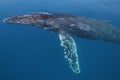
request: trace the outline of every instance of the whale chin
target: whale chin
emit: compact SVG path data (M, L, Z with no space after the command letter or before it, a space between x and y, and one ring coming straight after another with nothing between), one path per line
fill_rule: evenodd
M9 18L5 18L3 21L3 22L8 23L13 23L22 24L26 23L22 20L18 20L13 17Z
M25 20L27 19L22 19L14 17L10 17L12 18L6 18L2 21L6 23L17 24L30 24L32 22Z
M15 20L11 20L11 18L5 18L3 21L3 22L8 23L15 23Z

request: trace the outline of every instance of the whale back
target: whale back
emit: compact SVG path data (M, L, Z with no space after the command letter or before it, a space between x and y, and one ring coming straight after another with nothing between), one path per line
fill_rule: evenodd
M57 33L61 30L63 30L67 31L70 35L74 35L75 36L84 38L91 39L101 40L114 42L120 44L120 29L119 29L116 27L115 27L108 22L107 21L99 20L96 19L83 17L71 15L69 14L47 13L35 13L31 14L27 14L23 15L15 16L8 18L5 19L4 22L13 23L29 25L45 29L52 31L56 33Z

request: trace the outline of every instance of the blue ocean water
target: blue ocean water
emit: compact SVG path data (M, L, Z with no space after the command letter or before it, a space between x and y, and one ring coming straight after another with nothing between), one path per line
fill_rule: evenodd
M118 0L58 0L60 1L54 0L2 0L0 2L0 57L0 80L120 80L120 46L116 44L102 41L89 40L75 37L74 38L77 44L80 65L81 69L81 73L80 74L76 74L72 72L72 71L69 67L67 62L64 56L63 48L60 46L60 42L57 34L44 30L32 27L14 24L7 24L2 22L4 18L16 15L35 12L48 12L67 13L75 15L94 18L99 19L107 20L111 22L115 26L120 28L120 1Z

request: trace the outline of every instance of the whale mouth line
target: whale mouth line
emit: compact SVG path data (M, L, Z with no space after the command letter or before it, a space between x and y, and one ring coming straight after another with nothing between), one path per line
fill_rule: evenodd
M14 24L21 24L21 22L13 20L11 19L13 18L6 18L2 21L5 23Z
M7 20L10 18L6 18L2 21L6 23L6 22L10 22Z
M15 22L10 19L12 18L6 18L2 21L5 23L13 23Z

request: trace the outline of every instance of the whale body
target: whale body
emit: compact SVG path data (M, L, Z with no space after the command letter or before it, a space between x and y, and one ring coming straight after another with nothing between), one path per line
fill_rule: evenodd
M79 58L78 60L77 48L76 44L72 36L76 36L82 38L91 39L107 41L112 42L119 44L120 44L120 29L119 29L108 22L103 20L98 20L96 19L83 17L71 15L69 14L52 13L42 12L37 12L39 13L26 14L15 16L14 16L7 18L4 19L4 22L11 23L23 24L33 26L40 28L46 29L47 30L52 31L58 34L59 36L60 42L61 40L61 45L64 49L65 58L68 60L70 67L75 73L80 73Z

